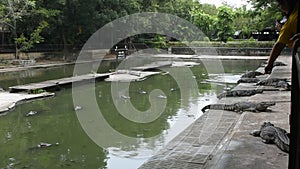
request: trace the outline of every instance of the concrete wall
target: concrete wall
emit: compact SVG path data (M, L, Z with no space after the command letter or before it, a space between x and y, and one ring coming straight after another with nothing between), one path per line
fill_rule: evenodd
M238 56L264 56L269 55L272 49L270 48L235 48L217 47L172 47L171 49L171 53L176 54L194 54L196 53L200 55L225 55ZM288 55L292 54L291 53L291 49L286 48L281 54Z

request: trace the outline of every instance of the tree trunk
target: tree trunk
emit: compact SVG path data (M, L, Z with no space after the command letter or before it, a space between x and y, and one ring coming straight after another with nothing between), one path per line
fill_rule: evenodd
M70 54L68 47L67 39L66 38L65 32L63 29L62 33L63 47L63 59L65 62Z

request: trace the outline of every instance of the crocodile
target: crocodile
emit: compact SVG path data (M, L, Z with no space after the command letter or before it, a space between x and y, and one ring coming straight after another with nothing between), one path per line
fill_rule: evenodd
M281 149L283 151L288 153L289 151L289 145L290 141L289 137L289 133L287 133L287 131L281 128L274 126L275 125L269 122L264 122L261 127L260 130L256 130L250 133L252 135L256 137L260 137L262 138L264 143L270 144L271 143L275 143L277 147Z
M241 78L255 78L256 76L263 75L263 73L256 71L250 71L246 73L241 76Z
M235 97L246 96L250 96L254 95L258 93L262 93L264 91L261 89L257 89L253 90L237 90L227 91L222 93L217 96L218 99L220 99L224 97Z
M262 80L256 83L256 85L269 86L273 86L277 88L283 88L287 90L290 90L290 85L287 81L287 79L283 78L270 78L268 79Z
M273 63L273 66L287 66L287 64L279 61L277 61Z
M240 83L256 83L260 81L258 78L242 78L237 81L238 85Z
M259 103L253 102L236 102L238 103L228 104L213 104L207 105L200 110L204 113L207 109L223 110L232 111L234 111L240 113L241 113L244 111L249 111L258 113L259 112L264 112L271 111L267 108L276 104L274 103L276 102L257 102Z
M287 64L283 62L279 61L275 61L273 64L274 68L276 66L287 66ZM263 65L269 63L267 61L263 63Z
M275 86L278 82L282 81L287 82L287 79L283 78L267 78L269 79L265 79L258 82L255 84L258 85L271 86Z

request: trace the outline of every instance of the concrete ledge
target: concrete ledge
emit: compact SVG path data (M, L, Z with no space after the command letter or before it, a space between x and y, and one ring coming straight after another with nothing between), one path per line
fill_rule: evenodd
M29 100L42 98L51 97L55 95L54 93L44 92L45 93L35 94L18 93L0 92L0 115L3 114L4 114L13 109L16 105L18 103L22 101L27 101Z
M221 103L231 103L241 101L275 101L276 105L271 107L272 112L263 112L259 113L247 112L243 112L243 114L238 114L234 112L215 110L210 110L202 116L169 143L160 151L140 167L140 169L171 169L194 168L200 169L204 168L237 169L253 168L258 169L279 169L287 168L288 162L288 155L273 144L267 144L263 143L261 138L251 136L249 133L254 130L260 129L261 124L266 121L270 122L289 131L290 97L290 91L277 91L273 87L274 91L265 91L261 94L257 94L250 97L244 97L224 98L218 101ZM290 70L291 61L291 57L281 57L278 59L290 65L274 69L271 75L264 75L263 78L277 77L281 78L283 73L285 77L290 77L291 69ZM255 89L259 87L253 84L240 84L234 89Z

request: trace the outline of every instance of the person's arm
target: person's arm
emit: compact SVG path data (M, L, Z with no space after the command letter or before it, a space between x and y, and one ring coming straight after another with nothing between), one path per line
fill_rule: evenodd
M273 65L275 61L278 57L283 49L284 49L285 45L285 44L277 42L276 42L273 47L271 52L269 58L267 65L265 68L265 74L270 74L273 68Z

